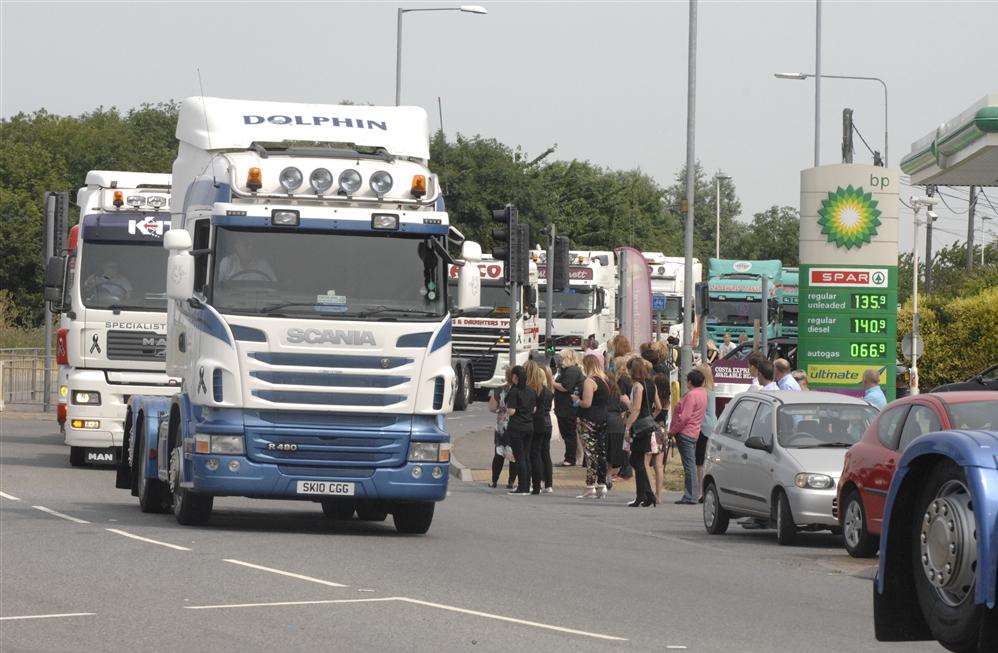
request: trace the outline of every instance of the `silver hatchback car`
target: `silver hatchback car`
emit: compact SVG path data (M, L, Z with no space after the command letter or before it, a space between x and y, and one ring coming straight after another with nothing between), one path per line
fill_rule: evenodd
M746 516L767 521L775 525L780 545L792 544L799 530L838 530L839 524L833 513L837 485L847 449L858 441L878 410L862 399L839 394L822 392L772 392L750 391L736 396L726 407L709 439L705 459L703 516L706 529L710 534L724 534L731 518Z

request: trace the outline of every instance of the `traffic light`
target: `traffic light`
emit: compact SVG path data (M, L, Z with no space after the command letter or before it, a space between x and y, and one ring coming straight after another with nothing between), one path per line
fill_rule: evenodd
M530 231L529 224L523 222L515 225L509 247L510 257L507 267L509 280L515 283L523 285L529 284L529 268L530 258L529 253Z
M511 252L515 251L514 246L514 241L519 239L518 214L516 208L511 204L507 204L503 209L491 211L493 220L502 225L493 229L492 236L495 243L491 251L492 256L496 259L504 262L504 279L508 282L513 279L512 268Z
M556 236L554 244L554 252L553 261L548 265L551 282L555 291L562 291L568 289L569 285L569 277L570 255L569 251L570 245L569 238L564 236Z
M706 282L698 282L695 287L696 291L695 296L695 302L696 314L701 317L709 314L709 284Z

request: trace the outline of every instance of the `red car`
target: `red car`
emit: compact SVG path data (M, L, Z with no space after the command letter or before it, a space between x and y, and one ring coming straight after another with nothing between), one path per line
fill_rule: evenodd
M871 557L877 553L885 500L894 474L897 461L912 440L927 433L952 429L979 429L998 430L998 393L987 391L953 392L921 394L904 397L889 404L870 425L859 442L852 446L846 454L833 511L841 524L845 546L852 557Z

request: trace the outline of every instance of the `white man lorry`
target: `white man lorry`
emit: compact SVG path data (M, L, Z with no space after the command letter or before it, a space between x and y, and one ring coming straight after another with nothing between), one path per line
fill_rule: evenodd
M651 275L652 315L660 331L683 341L684 290L686 282L685 277L685 259L681 257L669 257L660 252L644 252L643 255L649 266ZM698 260L693 258L693 276L689 283L695 284L702 281L702 263Z
M505 370L510 363L510 317L513 313L512 297L504 278L504 262L482 254L479 244L468 241L463 245L463 266L451 265L449 272L450 301L453 320L453 363L457 379L455 406L462 409L470 403L476 392L502 386L505 381ZM537 314L537 265L530 262L530 285L521 288L514 323L516 330L516 364L524 364L538 347L540 330ZM461 303L458 292L460 272L466 269L470 272L477 267L479 288L469 291L466 285L465 295L477 298ZM465 279L465 283L473 286L474 274Z
M171 175L167 174L96 170L88 172L84 187L78 190L79 222L70 231L66 255L55 257L49 262L45 287L54 309L62 313L57 339L57 361L60 366L60 395L65 394L65 442L70 448L69 461L74 467L89 463L111 463L120 457L127 403L132 394L170 396L179 390L179 380L168 376L165 370L166 340L166 290L165 271L167 254L162 241L170 226Z
M581 352L584 344L590 336L594 336L597 343L603 346L616 334L618 279L614 253L607 252L569 251L569 288L553 292L552 317L552 339L555 350L568 347ZM538 303L539 319L546 320L547 272L546 252L535 250L531 253L540 261L538 267L541 284L538 289ZM540 341L547 347L543 334Z
M451 366L451 322L446 301L448 215L438 209L439 183L429 169L428 118L422 108L295 104L208 98L190 98L181 103L176 134L180 143L173 169L175 198L172 230L166 234L168 314L167 371L183 379L180 393L172 397L132 396L125 436L128 454L118 469L117 486L132 489L144 511L172 510L181 525L209 520L215 496L318 501L328 518L382 520L390 513L399 532L424 534L431 526L435 503L446 497L450 446L443 419L453 404L454 373Z

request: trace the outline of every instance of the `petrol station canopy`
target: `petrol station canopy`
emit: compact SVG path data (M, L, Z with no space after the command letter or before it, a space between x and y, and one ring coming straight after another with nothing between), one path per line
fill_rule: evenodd
M911 176L911 185L988 186L998 186L998 93L985 96L954 118L945 122L936 129L912 144L910 153L901 160L901 170Z

